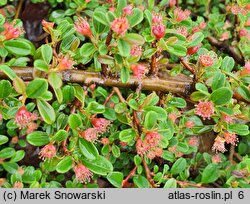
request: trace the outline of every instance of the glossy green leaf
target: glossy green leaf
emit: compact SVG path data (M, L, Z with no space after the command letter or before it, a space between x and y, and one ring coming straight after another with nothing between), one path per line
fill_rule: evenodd
M230 89L225 87L220 87L222 88L217 89L214 91L213 92L210 97L211 101L216 105L223 105L229 103L233 95L233 93Z
M119 134L119 139L124 142L129 142L133 140L135 138L136 134L135 130L131 128L130 129L126 129L121 131Z
M49 103L42 99L37 99L37 104L39 112L41 115L43 119L46 123L51 124L55 122L56 118L55 112L53 108Z
M107 177L108 181L114 186L118 188L120 188L122 185L123 177L123 173L119 172L112 172L108 174Z
M49 143L50 142L48 134L45 132L39 131L35 131L27 135L26 140L27 138L28 143L29 143L34 146L43 146Z
M79 138L79 147L82 154L89 160L94 160L98 157L99 153L96 147L93 143L89 142L86 140L82 138Z
M174 174L178 174L185 170L186 168L187 163L185 159L184 158L180 158L176 160L171 169L171 173Z
M71 157L72 156L67 156L65 157L58 163L56 167L56 171L59 173L65 173L69 171L72 167L73 161Z
M48 84L46 80L45 79L37 78L35 79L28 84L26 89L26 93L29 98L37 98L43 96L47 90L48 88Z
M218 168L216 164L209 164L209 165L205 167L204 171L202 173L202 180L201 178L202 183L213 183L215 181L219 178L219 172Z

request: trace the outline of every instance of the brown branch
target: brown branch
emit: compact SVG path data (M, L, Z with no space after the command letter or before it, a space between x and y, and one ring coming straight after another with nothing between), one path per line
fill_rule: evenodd
M233 161L233 156L235 151L235 147L236 146L232 145L230 147L229 157L229 161L232 162L230 163L234 165L235 163L234 159Z
M124 103L126 103L126 101L122 95L119 89L120 88L114 87L113 88L113 89L121 102Z
M198 184L190 183L186 181L182 181L176 180L177 183L181 186L190 186L200 188L206 188L200 185L202 184Z
M240 55L236 52L235 47L231 46L224 42L220 42L215 38L211 36L208 36L207 38L210 44L218 48L219 49L223 49L224 52L228 54L232 57L233 57L235 61L239 64L243 66L245 63L243 56Z
M22 6L24 2L24 0L20 0L17 7L16 13L14 19L17 19L19 16Z
M155 185L154 181L151 176L151 172L148 166L143 157L142 156L142 160L146 175L147 179L149 182L151 186L152 187L156 187L156 183Z
M181 64L193 74L195 74L195 70L182 58L180 58L180 60Z
M108 65L106 64L101 64L101 67L102 71L101 72L104 77L107 77L108 73L107 71L108 67ZM112 32L113 34L112 30L110 30L107 36L106 41L105 43L107 47L109 46L112 39Z
M153 76L157 76L158 72L157 59L158 54L156 51L156 53L152 55L151 60L150 66L149 75ZM153 48L156 48L156 42L153 42L152 45Z
M136 165L131 171L128 176L124 179L122 183L122 187L125 187L129 185L128 180L135 174L137 167Z
M234 157L235 157L240 161L242 161L242 158L238 153L234 152Z
M173 77L168 75L163 72L159 73L158 77L146 78L141 79L141 85L143 90L159 91L166 92L177 93L185 95L189 93L193 83L193 81L191 78L184 75L180 75ZM116 78L103 78L100 73L90 72L79 70L71 70L67 71L58 73L61 75L63 81L73 83L81 83L87 85L93 84L94 83L105 86L125 88L136 88L138 83L138 79L134 76L130 76L130 78L127 83L122 83L120 79ZM29 81L33 79L33 68L29 67L12 67L12 70L20 77L25 81ZM8 77L0 70L0 79L7 79Z
M103 104L104 107L108 102L115 92L114 89L108 96L105 100Z

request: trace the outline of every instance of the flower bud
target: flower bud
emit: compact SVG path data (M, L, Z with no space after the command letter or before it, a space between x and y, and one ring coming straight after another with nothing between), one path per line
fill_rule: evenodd
M152 28L152 32L155 38L158 40L164 37L165 36L165 32L166 28L165 25L161 24L156 24L158 25L153 25Z

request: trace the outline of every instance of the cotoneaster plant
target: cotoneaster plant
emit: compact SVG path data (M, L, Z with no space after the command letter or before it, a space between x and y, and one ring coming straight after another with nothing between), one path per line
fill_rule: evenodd
M3 1L0 6L0 58L0 187L20 188L24 187L33 188L64 187L68 188L89 187L145 188L202 187L244 188L249 187L250 160L249 156L250 134L249 130L250 112L250 23L250 0L228 1L181 1L175 0L153 1L128 1L122 0L92 1L58 1L32 1L24 4L20 1ZM50 9L44 19L40 19L38 24L43 33L30 39L27 19L21 10L30 5L34 10L46 4ZM17 8L14 16L9 14L9 10Z

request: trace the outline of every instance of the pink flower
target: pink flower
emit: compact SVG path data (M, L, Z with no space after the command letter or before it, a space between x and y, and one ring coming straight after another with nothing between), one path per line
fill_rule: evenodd
M166 28L165 25L164 26L161 22L160 24L154 25L152 27L152 32L155 38L158 40L164 37Z
M246 62L244 67L243 68L240 73L240 76L249 75L250 75L250 60Z
M201 30L199 26L196 26L192 28L192 32L195 33L200 31Z
M151 147L156 147L159 143L161 139L161 135L159 133L155 132L147 132L145 138L145 142Z
M200 56L199 59L201 63L204 67L212 66L213 65L215 61L214 62L214 58L207 54L204 54Z
M202 45L198 45L198 46L191 47L187 49L187 53L188 55L192 55L196 53L199 49L201 46Z
M250 19L249 17L245 23L245 26L250 26Z
M179 27L176 29L177 33L182 35L186 37L188 36L188 31L187 27L182 26L180 27Z
M130 67L131 71L132 69L133 75L134 76L139 79L141 79L144 75L146 72L146 67L144 65L140 64L132 64Z
M75 173L76 177L76 180L81 183L85 183L90 182L91 178L92 178L93 174L87 167L80 163L78 163L73 169Z
M25 127L31 122L32 122L35 118L36 120L35 115L28 111L27 110L25 106L21 106L17 112L15 116L15 122L19 127L23 128Z
M222 161L220 155L218 154L214 154L212 157L212 163L220 163Z
M135 57L140 57L142 54L142 47L137 45L133 45L130 51L130 54Z
M90 28L90 26L86 20L81 17L79 18L75 21L75 30L85 36L90 37L92 36L92 32Z
M236 144L238 141L238 139L235 133L225 132L223 135L226 143L229 144L236 145Z
M68 56L65 56L61 55L59 59L59 62L57 66L58 70L61 71L67 70L72 68L75 62Z
M213 115L214 111L214 107L212 102L210 101L206 101L208 102L198 102L200 103L196 105L196 107L195 114L201 116L203 119L204 121L207 117L207 119L211 119L209 118Z
M113 6L109 8L109 11L114 13L116 10L117 9Z
M249 34L247 30L246 29L243 29L239 30L239 36L242 37L247 37Z
M186 122L185 125L186 128L193 128L194 126L194 122L191 120L190 120Z
M97 131L101 133L105 133L107 129L107 128L110 124L110 121L103 118L93 118L91 121L92 124Z
M191 138L190 136L188 143L189 145L194 147L198 147L199 143L199 141L197 137L196 136L192 136Z
M150 159L154 159L155 157L156 156L154 151L148 151L147 155L146 156Z
M222 121L227 123L231 123L233 121L234 117L232 116L230 116L226 114L222 114Z
M162 23L162 15L158 13L153 13L152 18L152 23L154 24L158 24Z
M191 13L190 11L186 9L183 11L182 9L178 7L178 9L177 7L174 11L174 15L177 22L179 22L183 21L187 19Z
M202 30L206 28L207 25L205 21L202 21L199 25L200 29L202 29Z
M23 183L19 181L16 181L13 186L13 188L23 188Z
M6 181L5 178L0 178L0 187L4 185L5 181Z
M101 142L100 140L101 144L105 145L109 144L109 139L107 138L101 138Z
M1 113L0 114L0 123L2 121L3 117Z
M218 151L224 153L226 151L225 146L225 139L219 136L218 135L215 139L214 143L212 147L212 150L217 152Z
M22 29L19 27L15 28L13 25L13 24L7 22L5 23L4 24L4 31L0 34L6 37L5 38L6 40L15 39L19 37L20 35L24 33L23 29Z
M91 142L95 142L98 138L98 130L95 128L89 128L84 131L80 133L80 136L87 140L87 141Z
M178 0L169 0L169 5L170 7L174 7L175 6L177 2L176 1Z
M168 114L168 118L174 123L175 123L175 121L177 118L178 117L177 114L173 113L169 113L171 114Z
M155 151L155 156L160 157L163 155L163 149L159 147L155 148L155 149L154 153Z
M44 146L39 153L40 157L38 158L41 158L43 160L47 159L51 159L56 156L56 147L52 144L48 144Z
M38 125L36 123L32 122L30 123L29 124L27 127L26 133L28 134L31 133L38 128Z
M223 32L220 38L220 41L224 41L229 39L229 32L227 31L225 32Z
M128 18L122 17L118 17L120 18L116 18L111 24L111 29L116 33L120 35L124 35L128 29L129 27L129 23L127 19Z
M132 15L133 13L133 6L131 5L129 5L123 8L123 10L124 14L128 15Z
M149 150L149 146L146 144L140 139L138 139L136 143L136 148L137 154L142 155L143 155Z
M18 136L14 136L13 138L12 136L10 143L13 144L17 144L19 140Z

